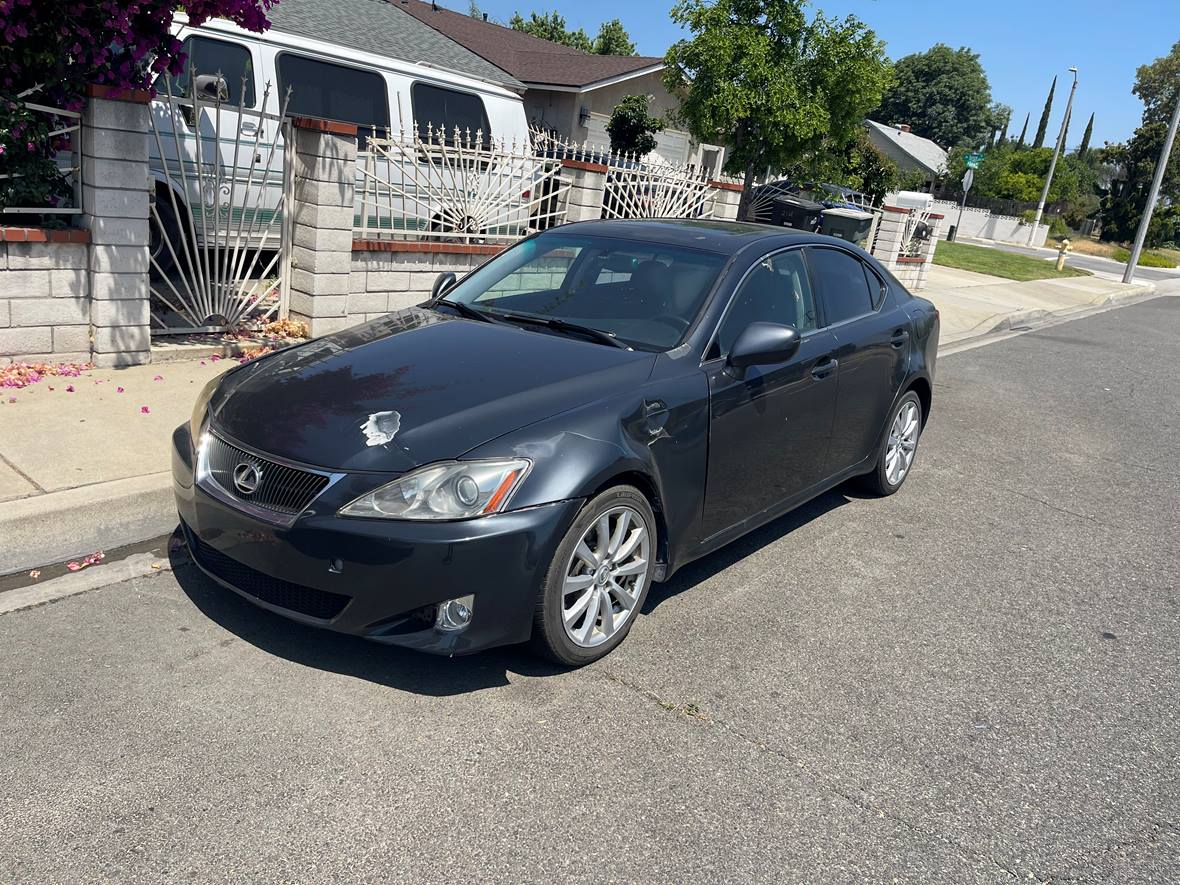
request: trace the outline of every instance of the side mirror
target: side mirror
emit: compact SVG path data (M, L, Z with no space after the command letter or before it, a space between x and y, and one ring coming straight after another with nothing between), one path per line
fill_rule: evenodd
M440 298L456 285L457 279L455 272L448 271L439 274L434 282L431 293L431 301Z
M225 101L229 100L228 84L224 78L215 74L203 74L195 76L193 92L195 98Z
M781 363L789 359L798 351L801 339L796 327L763 322L754 322L741 332L731 349L727 359L727 365L737 369L744 369L749 366Z

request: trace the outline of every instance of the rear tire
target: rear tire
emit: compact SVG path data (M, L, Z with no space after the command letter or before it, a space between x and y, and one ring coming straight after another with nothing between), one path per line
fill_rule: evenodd
M644 604L654 570L657 542L656 522L649 502L637 488L620 484L600 494L586 504L558 546L538 594L531 642L534 651L554 662L570 666L582 666L602 658L623 641Z
M894 494L900 489L912 468L923 425L922 404L917 394L910 389L899 401L890 414L874 468L871 472L859 478L859 484L865 491L882 497Z

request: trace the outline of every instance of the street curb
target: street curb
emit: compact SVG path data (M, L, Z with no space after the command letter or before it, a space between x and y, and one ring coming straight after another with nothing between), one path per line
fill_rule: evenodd
M169 471L105 482L0 503L0 536L4 541L0 554L0 574L8 574L136 542L170 532L177 522Z
M0 615L23 610L135 578L148 576L171 570L169 559L147 554L138 554L116 563L94 566L84 571L65 575L42 584L19 588L0 594Z

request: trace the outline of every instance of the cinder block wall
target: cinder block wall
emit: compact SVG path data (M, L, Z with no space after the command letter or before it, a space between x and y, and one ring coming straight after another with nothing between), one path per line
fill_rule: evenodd
M400 242L396 244L368 241L356 241L353 249L346 314L352 323L376 318L386 313L417 304L429 298L434 283L439 274L450 271L461 277L498 252L500 247L489 247L426 243ZM440 246L449 246L452 251L440 251ZM389 247L397 245L398 251L390 251ZM416 248L434 251L411 251Z
M14 361L37 362L85 362L91 359L90 296L86 231L45 231L38 229L0 227L0 363L7 364Z

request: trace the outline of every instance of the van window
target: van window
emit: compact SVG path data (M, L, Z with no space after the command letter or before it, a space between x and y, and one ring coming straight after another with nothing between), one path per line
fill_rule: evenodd
M385 80L379 73L335 64L284 52L277 58L277 74L280 103L291 87L288 114L357 124L362 140L376 129L387 130L389 126L389 108Z
M254 73L249 49L241 44L201 37L189 37L183 41L182 50L186 57L184 68L181 74L172 80L172 95L179 97L187 96L189 90L190 72L194 70L197 75L221 75L226 82L229 97L228 103L235 106L241 103L243 76L246 84L244 107L254 108L255 102ZM167 92L162 74L155 84L157 92Z
M418 128L420 138L426 137L429 125L437 131L440 127L444 129L448 140L453 139L454 128L458 128L463 135L469 130L472 138L479 132L483 132L483 140L486 145L491 139L491 131L485 107L481 98L475 94L441 87L416 81L411 88L412 113Z

